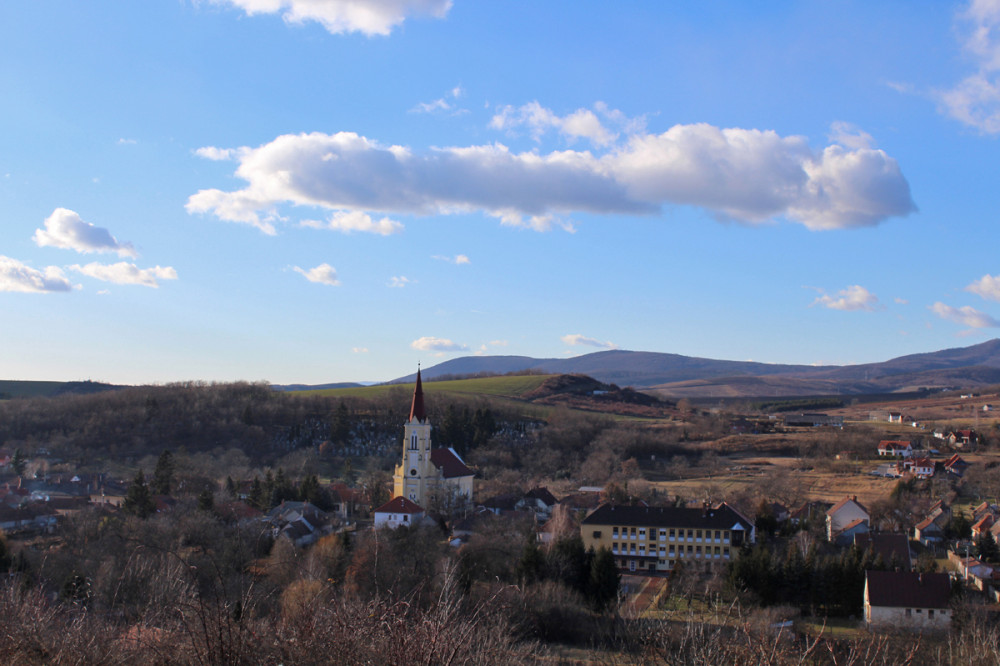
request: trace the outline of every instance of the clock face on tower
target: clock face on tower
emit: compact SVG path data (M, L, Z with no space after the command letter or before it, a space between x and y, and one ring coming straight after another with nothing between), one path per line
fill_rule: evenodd
M417 475L417 471L415 468L411 468L410 472L411 476L415 476Z

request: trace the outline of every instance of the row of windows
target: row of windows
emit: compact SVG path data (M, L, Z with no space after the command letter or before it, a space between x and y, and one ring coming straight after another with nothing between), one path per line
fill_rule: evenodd
M935 615L935 609L928 609L928 617L932 619ZM905 609L905 614L907 617L911 617L911 611L914 609L908 608ZM939 610L938 612L943 616L947 616L947 610ZM919 608L915 609L916 614L922 614L922 609Z
M675 528L658 528L650 527L648 530L649 540L656 540L658 535L660 540L674 539L705 540L712 540L721 541L724 531L728 539L728 530L691 529ZM612 526L612 538L633 539L645 540L647 536L647 528L639 527L624 527ZM595 532L595 538L599 538L599 532Z
M729 547L711 546L704 546L704 550L701 545L674 546L672 543L668 548L663 546L659 547L659 555L662 557L666 555L684 557L686 553L689 556L701 557L704 553L706 557L713 555L717 557L723 556L728 558L730 553ZM611 550L613 554L646 556L646 546L633 544L623 544L613 543ZM657 555L655 547L649 547L649 556Z

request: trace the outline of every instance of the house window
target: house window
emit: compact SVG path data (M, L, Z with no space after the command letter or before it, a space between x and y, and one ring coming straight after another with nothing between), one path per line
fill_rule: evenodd
M718 541L721 537L721 532L718 530L716 530L714 534L714 538Z
M676 535L675 533L675 529L671 528L669 531L669 537L670 539L674 539Z
M699 540L703 539L702 538L702 530L697 530L696 533L696 538Z
M596 539L600 539L601 537L601 531L597 530L593 531L593 538Z
M673 557L675 553L675 549L673 545L670 545L669 548L669 554L672 558Z
M933 619L935 611L932 609L931 608L928 612L928 617Z
M690 544L686 547L687 549L686 553L691 554L692 552L693 548Z
M619 528L616 526L612 528L612 536L613 538L617 538L619 534Z
M612 553L614 554L618 554L619 550L618 549L618 545L619 544L615 543L613 544L612 545Z
M702 551L702 547L700 546L696 546L695 549L696 554L699 556L701 555Z
M645 528L640 528L639 531L639 537L640 539L644 539L646 534L646 532Z
M630 528L630 535L632 539L635 539L636 533L636 529L637 528L634 527Z
M654 540L656 539L656 535L657 533L656 528L651 527L648 531L649 537L650 540Z
M408 522L408 515L403 514L403 522Z
M666 530L664 529L660 529L659 532L659 539L663 542L666 538Z

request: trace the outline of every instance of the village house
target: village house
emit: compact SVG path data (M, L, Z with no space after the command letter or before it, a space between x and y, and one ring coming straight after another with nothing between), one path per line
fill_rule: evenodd
M863 551L871 549L877 558L880 557L886 566L903 571L912 571L912 558L909 546L909 540L905 534L893 533L863 533L854 535L854 544Z
M944 540L945 531L952 518L952 510L942 500L938 500L930 508L924 519L915 525L914 532L915 539L925 545L933 545Z
M857 502L857 496L845 498L829 509L826 513L827 540L850 543L856 533L868 531L870 519L870 514L864 506Z
M930 573L879 571L867 571L864 592L864 614L866 625L915 629L948 629L951 624L951 612L949 605L951 586L949 576L943 573Z
M706 571L729 562L744 543L754 543L756 539L754 523L727 504L722 503L715 506L705 505L700 508L631 506L603 504L584 519L580 528L585 548L607 548L612 554L618 567L629 572L654 573L667 573L678 563L696 570Z
M374 525L376 529L383 527L393 529L403 526L412 526L420 523L426 514L423 508L406 498L402 497L396 497L374 510Z
M911 442L907 440L883 440L879 442L877 450L879 456L884 457L888 456L895 457L908 458L913 454L913 450Z

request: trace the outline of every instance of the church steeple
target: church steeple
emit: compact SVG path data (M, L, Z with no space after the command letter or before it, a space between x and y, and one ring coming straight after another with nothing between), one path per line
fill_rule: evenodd
M418 365L418 370L413 398L409 418L410 422L416 419L421 423L427 420L425 411L420 369Z

